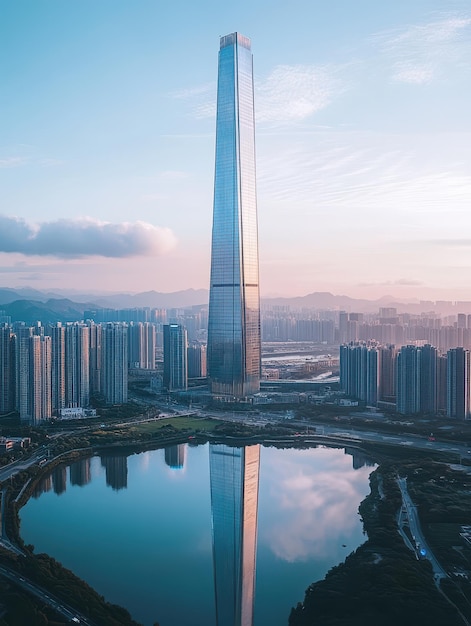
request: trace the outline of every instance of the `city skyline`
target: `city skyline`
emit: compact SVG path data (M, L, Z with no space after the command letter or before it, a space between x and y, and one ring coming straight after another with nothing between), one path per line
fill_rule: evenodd
M467 300L466 283L471 263L468 209L471 192L470 91L471 11L464 0L415 0L386 6L367 0L355 5L341 0L333 7L301 0L287 6L264 1L223 7L207 1L197 6L159 7L148 1L72 5L41 0L2 7L0 48L5 59L1 112L5 123L0 144L0 287L74 288L113 291L171 291L208 287L216 89L213 51L219 35L240 29L256 43L255 95L257 115L257 151L262 295L302 295L319 290L371 299L387 294L402 298Z

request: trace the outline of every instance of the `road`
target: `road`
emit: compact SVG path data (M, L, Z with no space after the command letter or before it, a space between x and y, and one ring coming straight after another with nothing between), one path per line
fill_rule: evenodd
M38 463L42 458L46 457L47 453L46 448L40 448L33 453L32 456L26 459L22 459L15 461L4 467L0 468L0 483L10 479L14 475L28 468L33 465Z
M306 428L315 430L315 434L329 438L329 437L345 439L346 444L354 441L376 443L413 448L433 452L441 452L454 456L460 465L464 458L471 458L471 449L465 444L429 441L427 437L407 434L384 434L373 431L358 429L340 424L338 425L294 420L290 420L286 423L298 427L301 435L307 437L312 436L312 432L305 432ZM282 417L278 414L263 413L256 415L232 412L212 412L204 410L198 410L193 412L200 417L209 417L226 421L242 422L254 425L261 425L279 423L283 421ZM176 409L181 411L183 407Z
M26 579L16 571L0 564L0 575L8 579L46 604L69 621L82 624L86 626L93 626L93 622L54 596L48 591L36 584Z
M407 489L407 478L398 478L397 482L401 492L403 505L399 517L399 529L404 540L407 546L416 552L416 558L424 558L428 559L432 566L434 574L434 581L438 590L443 596L458 613L466 626L470 626L469 622L459 608L440 587L440 580L449 576L434 555L426 541L421 528L416 505L413 504ZM406 516L410 531L415 545L412 545L407 535L404 531L402 527L404 523L404 516Z
M0 530L0 545L6 549L18 555L24 555L24 552L10 541L6 533L6 529L5 525L6 521L5 508L6 497L7 497L6 489L4 488L1 493L1 502L0 515L1 519Z
M432 566L434 574L434 581L438 587L440 579L448 577L447 573L437 560L426 541L421 528L416 505L414 505L408 492L406 478L398 478L397 482L401 491L403 506L401 510L400 516L404 524L404 515L407 520L410 532L412 536L414 543L412 547L416 554L417 558L425 558L429 560ZM410 545L409 539L406 543Z

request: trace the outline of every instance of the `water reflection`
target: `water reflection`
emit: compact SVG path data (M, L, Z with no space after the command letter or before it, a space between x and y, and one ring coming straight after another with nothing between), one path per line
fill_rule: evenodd
M44 493L46 493L52 489L52 479L51 475L47 475L40 481L36 485L34 489L32 494L34 498L37 498Z
M182 469L184 468L186 453L186 444L179 444L177 445L169 446L165 448L164 456L165 462L170 468L175 469Z
M84 486L90 483L91 479L90 458L86 458L75 462L70 465L70 481L71 485Z
M276 557L288 562L319 560L326 558L332 549L332 542L336 542L340 545L347 542L347 538L357 525L358 521L356 509L364 480L363 473L356 471L352 473L345 471L345 458L340 455L332 455L332 451L326 448L319 448L316 452L317 465L313 467L311 450L300 450L297 455L284 455L275 462L270 459L264 470L270 472L271 478L269 489L270 506L277 512L268 525L264 526L263 542L268 544L270 549Z
M112 488L112 489L117 491L121 489L127 488L127 478L128 474L127 457L122 455L105 455L101 457L101 463L105 470L106 484Z
M54 493L59 495L66 491L67 483L67 470L66 466L62 465L63 466L59 466L52 471L52 480Z
M260 445L238 448L232 448L225 445L210 445L209 453L214 573L216 605L216 626L253 626L255 576L260 452Z
M323 577L330 568L340 562L365 539L356 509L367 492L371 461L355 448L279 449L259 446L233 447L217 444L193 447L183 444L127 457L109 454L58 467L38 485L34 495L45 497L31 500L21 511L23 539L58 559L88 582L110 601L123 604L137 621L149 626L157 621L163 626L186 624L193 626L281 626L287 625L290 608L300 601L308 584ZM71 540L78 532L84 541L81 545ZM130 528L134 541L129 542Z

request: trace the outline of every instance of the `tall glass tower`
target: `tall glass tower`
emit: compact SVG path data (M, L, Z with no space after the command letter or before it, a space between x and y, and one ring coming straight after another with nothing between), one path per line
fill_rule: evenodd
M261 355L259 284L255 159L253 81L252 57L250 40L239 33L232 33L220 39L218 78L214 199L207 360L211 393L215 395L243 398L259 391Z

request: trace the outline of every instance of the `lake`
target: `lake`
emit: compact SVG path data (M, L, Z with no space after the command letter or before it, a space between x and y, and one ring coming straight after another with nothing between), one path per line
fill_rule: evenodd
M35 494L20 511L21 534L25 542L35 545L35 553L47 552L102 594L107 600L127 608L135 620L147 626L159 621L160 626L229 626L223 610L230 608L234 625L249 620L256 626L287 626L290 608L303 600L306 587L320 578L366 540L358 512L358 505L369 492L369 475L374 467L363 455L332 448L291 449L257 446L235 448L219 445L192 446L184 444L128 456L97 456L57 468L39 484Z

